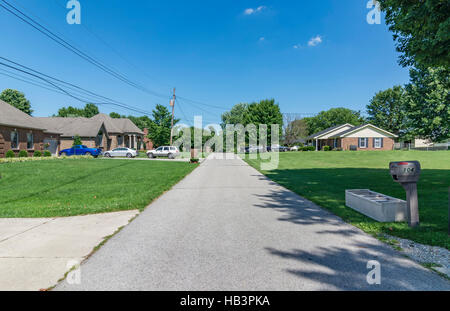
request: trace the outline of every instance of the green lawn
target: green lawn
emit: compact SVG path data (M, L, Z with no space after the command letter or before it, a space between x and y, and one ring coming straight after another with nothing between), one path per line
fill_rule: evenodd
M193 164L176 162L90 159L60 159L44 161L0 164L0 217L4 218L19 217L49 217L68 216L136 209L142 209L164 192L168 190L197 166Z
M440 246L450 249L450 239L447 233L448 229L448 189L450 185L450 152L446 151L438 152L412 151L392 151L387 152L297 152L280 154L280 163L279 168L273 171L261 172L276 182L338 215L346 221L373 235L381 233L386 233L426 244ZM421 227L417 229L410 229L406 223L391 223L385 224L379 223L345 206L345 189L368 189L405 200L405 192L399 184L393 182L388 169L389 161L402 161L406 160L417 160L421 162L423 170L418 186ZM259 160L247 160L248 163L259 170Z

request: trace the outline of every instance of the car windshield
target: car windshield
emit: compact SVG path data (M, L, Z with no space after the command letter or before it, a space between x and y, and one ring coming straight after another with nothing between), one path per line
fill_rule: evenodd
M162 151L163 149L163 147L159 147L156 151Z
M86 149L87 149L87 146L83 145L82 144L81 148Z

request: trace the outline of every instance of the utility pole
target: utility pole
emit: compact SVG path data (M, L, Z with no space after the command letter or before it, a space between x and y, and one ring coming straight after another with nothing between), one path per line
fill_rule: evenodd
M170 106L172 107L172 112L171 127L170 144L170 146L172 146L173 140L173 135L174 117L174 112L176 96L175 94L176 90L176 88L174 88L173 91L173 98L170 102Z

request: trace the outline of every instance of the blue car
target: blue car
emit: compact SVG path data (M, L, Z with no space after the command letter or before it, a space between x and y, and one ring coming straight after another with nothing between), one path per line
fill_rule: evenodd
M102 150L98 148L88 148L87 146L83 145L76 145L71 148L60 151L59 155L61 156L88 155L95 157L95 158L102 154Z

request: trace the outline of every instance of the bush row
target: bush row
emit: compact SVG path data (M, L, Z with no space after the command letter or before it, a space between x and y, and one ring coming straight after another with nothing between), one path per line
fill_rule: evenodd
M46 150L43 154L41 151L34 151L33 157L50 157L52 156L50 151ZM7 150L5 157L8 158L16 158L16 155L14 151L10 150L8 152ZM25 150L20 150L18 156L20 158L27 158L28 156L28 152Z
M9 163L28 162L34 161L61 160L68 159L72 160L81 159L94 159L90 156L81 156L61 157L53 157L49 156L51 157L26 157L18 158L20 157L8 158L0 158L0 164L5 163Z

